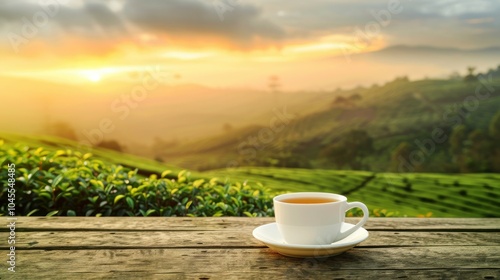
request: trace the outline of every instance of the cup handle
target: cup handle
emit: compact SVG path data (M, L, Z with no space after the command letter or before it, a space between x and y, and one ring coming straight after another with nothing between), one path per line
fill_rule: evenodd
M337 238L337 241L345 238L354 232L359 228L364 225L367 221L369 216L369 212L367 206L364 204L360 202L350 202L352 203L347 203L347 208L345 211L358 207L359 208L363 211L363 217L355 226L344 232L340 232Z

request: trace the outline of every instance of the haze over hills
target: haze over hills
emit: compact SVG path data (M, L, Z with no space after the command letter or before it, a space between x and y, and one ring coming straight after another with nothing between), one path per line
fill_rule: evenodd
M369 53L351 55L348 62L343 55L310 63L331 65L333 72L324 74L323 84L316 84L315 89L287 90L287 71L296 68L291 61L287 63L288 67L278 74L281 87L274 93L268 87L268 76L263 75L261 83L254 88L215 88L194 84L185 84L169 76L161 85L146 93L145 98L138 101L133 98L133 90L142 81L103 81L99 83L80 85L62 81L58 83L19 77L0 77L3 90L0 106L0 130L22 133L50 133L47 128L52 124L62 122L74 130L77 140L99 139L94 133L103 119L110 120L114 131L103 133L104 140L117 140L128 152L151 157L167 155L171 153L182 154L182 149L178 151L158 151L158 147L174 144L176 150L181 146L192 147L201 144L210 146L210 138L235 134L240 128L245 134L266 125L276 115L275 111L285 111L296 116L310 119L322 114L338 94L363 94L361 105L370 107L362 113L369 117L373 111L366 101L375 96L379 99L390 99L391 91L366 91L376 84L384 84L399 76L406 76L412 81L427 77L448 77L453 72L459 72L463 77L466 73L466 66L474 66L478 71L485 72L492 67L496 67L494 61L500 61L500 48L496 47L468 50L422 46L411 46L397 45ZM323 123L311 124L308 131L331 129L329 123L334 122L336 114L327 110L326 115L332 115ZM310 79L305 71L298 79ZM410 91L415 91L416 84L409 83ZM306 135L315 135L320 132L310 132ZM410 94L408 98L419 101ZM393 119L387 118L389 124ZM454 79L460 78L455 74Z
M374 60L380 62L392 64L415 65L434 65L436 70L450 71L445 74L461 71L464 75L465 68L464 65L475 67L481 71L487 71L493 61L500 61L500 47L494 46L488 48L474 49L442 48L427 46L415 46L398 45L385 48L375 52L359 54L359 57ZM436 73L430 72L426 75L435 76Z
M318 61L316 63L330 63L337 66L332 66L336 84L328 83L324 84L327 88L332 86L351 87L355 84L364 86L385 83L397 76L406 76L411 80L421 79L430 77L437 78L447 78L453 73L457 73L461 75L467 75L466 67L475 67L478 72L485 72L492 68L496 67L495 61L500 61L500 46L494 46L487 48L472 49L446 48L427 46L394 45L376 51L358 54L354 53L350 54L352 50L346 49L347 55L333 56L330 60ZM361 75L363 79L358 79Z
M136 143L143 145L150 145L155 137L170 140L196 139L208 135L214 135L223 130L224 125L229 128L238 127L261 122L267 120L277 102L288 104L297 111L308 112L316 109L310 103L324 93L318 92L290 92L273 94L268 91L247 89L216 89L198 85L170 84L161 85L146 94L145 98L133 99L135 83L109 83L104 87L88 86L83 89L75 85L61 84L18 78L8 78L2 77L0 81L4 89L0 109L0 118L5 121L0 122L0 130L22 133L44 133L50 124L64 122L74 129L78 139L85 140L92 130L99 128L99 123L104 119L110 119L116 129L104 136L106 140L114 139L127 146ZM302 104L309 104L306 108ZM147 151L144 155L150 155Z
M272 124L261 126L250 126L182 146L165 146L161 155L164 160L182 166L201 170L249 165L310 168L361 169L376 171L401 171L401 158L392 158L398 153L408 161L414 151L425 154L418 164L402 164L406 171L470 172L477 171L486 172L500 168L498 161L494 159L500 154L500 142L493 140L495 131L500 129L500 97L497 92L500 87L500 67L485 74L480 82L473 74L462 79L409 81L405 76L381 86L333 91L322 96L323 108L313 113L301 116L296 115L290 116L288 122L282 122L284 129L274 129ZM427 155L422 145L432 138L436 131L446 139L437 144L433 142ZM488 157L493 157L489 163L477 170L473 167L480 160L488 161Z
M499 56L500 46L494 46L486 48L472 49L468 49L436 47L422 45L418 46L400 45L394 45L374 52L364 54L367 55L390 55L390 56L398 54L403 55L438 55L443 58L445 58L450 55L457 56L459 55L465 58L473 56L479 57L482 56Z

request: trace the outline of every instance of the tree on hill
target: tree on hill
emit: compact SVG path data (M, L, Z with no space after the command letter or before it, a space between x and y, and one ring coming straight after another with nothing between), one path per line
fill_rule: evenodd
M345 103L346 102L346 98L342 96L337 96L333 102L332 101L332 105L340 105Z
M350 97L349 95L349 100L356 101L361 100L362 98L362 97L359 93L356 93L352 94Z
M117 151L119 152L123 152L123 147L115 140L111 140L105 141L106 140L102 141L98 144L97 143L96 147L108 149Z
M334 163L337 167L342 168L348 166L353 169L363 169L363 159L374 151L373 140L365 130L353 130L349 132L339 141L326 147L322 152L322 156L327 158L330 162Z
M465 170L460 170L463 172L487 172L491 171L490 166L491 143L490 139L487 134L480 130L476 129L469 134L467 138L465 150L464 152Z
M408 166L407 162L409 158L411 150L411 146L408 142L404 141L406 142L401 142L392 152L391 156L390 171L395 172L404 172L413 171L414 166Z
M49 134L59 137L75 141L79 140L78 139L76 135L75 130L68 123L64 122L60 121L62 122L58 122L51 124L46 128Z
M485 73L484 76L489 77L491 76L493 79L497 79L500 78L500 64L497 68L493 69L489 69L488 72Z
M343 107L353 107L354 105L352 99L341 96L337 96L333 102L331 104L332 107L342 106Z
M468 74L464 77L464 81L467 82L472 82L477 80L477 78L475 74L474 76L475 67L473 67L469 66L468 68L467 66L467 70Z

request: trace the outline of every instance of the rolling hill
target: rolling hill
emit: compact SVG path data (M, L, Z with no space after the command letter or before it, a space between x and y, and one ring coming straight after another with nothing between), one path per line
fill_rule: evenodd
M259 90L235 88L224 89L210 88L192 84L175 84L168 80L147 92L144 99L135 100L131 91L142 81L112 82L101 85L88 86L83 89L77 85L60 84L53 82L34 80L21 77L0 77L0 82L5 93L0 104L0 130L22 134L48 134L47 128L52 124L63 122L74 131L76 138L80 140L88 140L90 131L95 130L103 119L108 119L113 123L113 130L105 134L105 140L116 140L134 154L154 158L155 152L150 146L155 140L182 143L192 139L202 138L206 135L216 135L226 124L230 127L240 127L257 123L265 123L272 114L271 110L276 106L274 96L265 90ZM305 94L298 92L289 92L285 97L290 110L308 112L316 110L316 106L304 106L323 94L322 92L309 92ZM267 82L264 76L263 83Z
M405 173L378 173L362 171L338 170L317 170L305 169L248 167L225 170L218 170L201 173L210 176L217 176L236 181L245 181L251 183L261 182L263 185L279 191L290 191L294 192L307 191L313 191L339 193L346 195L350 201L362 201L377 215L387 215L416 217L421 216L444 217L472 217L476 216L489 217L497 217L500 209L497 202L500 195L500 174L461 174Z
M215 178L222 182L269 188L275 194L283 192L315 191L341 193L347 196L350 201L358 200L367 204L374 216L402 216L415 217L420 216L443 217L498 217L500 210L498 199L500 195L500 174L447 174L425 173L383 173L360 171L284 168L241 167L202 172L190 171L184 174L194 180L203 179L208 182ZM153 161L143 158L119 153L103 149L92 149L91 153L105 165L121 165L133 170L137 168L137 174L145 178L152 175L160 177L163 172L167 169L174 171L167 178L176 179L180 169L174 166ZM9 145L17 143L25 147L26 151L42 148L49 151L67 150L74 151L78 149L78 143L53 137L39 136L26 136L4 133L0 133L0 139ZM0 148L0 155L4 152ZM4 191L2 196L7 195Z
M431 138L436 128L448 141L435 145L435 151L418 166L417 171L437 172L456 172L460 169L449 160L453 157L449 154L450 145L449 140L455 128L463 124L469 137L474 131L488 135L490 125L500 108L500 68L484 74L489 77L487 82L474 78L468 82L461 79L435 80L430 79L410 81L403 76L382 86L360 87L349 90L339 90L323 94L317 101L323 104L322 109L306 114L286 113L286 108L280 109L281 115L287 114L288 118L285 122L277 122L280 129L273 129L273 121L281 116L276 114L268 119L269 125L255 125L233 130L213 137L172 147L165 147L158 155L166 161L186 168L204 170L236 166L269 166L311 168L359 169L375 171L384 171L391 170L391 155L401 143L407 142L411 150L419 150L418 143ZM357 156L356 162L350 162L353 158L343 157L345 164L340 163L340 154L331 151L348 144L341 142L348 137L352 131L362 131L372 143L371 150ZM498 142L491 142L491 151L500 149ZM463 141L465 146L469 140L466 135Z

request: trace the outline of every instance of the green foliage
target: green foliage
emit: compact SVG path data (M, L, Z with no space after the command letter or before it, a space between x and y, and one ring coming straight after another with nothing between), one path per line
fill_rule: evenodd
M465 173L476 172L500 172L500 167L498 157L500 153L500 140L494 138L499 136L496 133L496 126L500 127L500 113L498 113L491 119L489 133L479 129L470 130L464 125L455 126L453 129L449 139L449 154L455 166L454 171Z
M378 173L361 171L277 168L261 168L257 167L216 170L197 174L185 171L173 171L162 169L156 172L148 172L110 162L106 159L87 153L81 153L71 149L56 149L52 146L40 144L36 146L23 144L5 144L0 139L0 201L7 201L6 185L8 177L6 167L9 163L16 163L16 214L28 216L58 215L63 216L161 216L273 216L271 196L282 192L317 191L345 194L350 201L361 201L368 205L372 217L406 216L413 217L498 217L500 210L498 203L500 174L466 174L454 175L423 173L414 174L390 173ZM360 216L360 209L352 209L347 216ZM0 214L5 215L7 203L0 203ZM114 162L119 162L128 155L115 155ZM136 164L141 166L145 163L135 159ZM473 138L479 134L473 133Z
M489 158L491 154L492 148L492 143L489 138L487 134L479 130L473 130L468 136L466 150L463 152L467 155L466 170L470 172L478 172L491 171Z
M464 125L460 125L453 128L452 133L449 140L450 148L450 153L454 156L459 155L463 147L464 142L466 137L466 128Z
M477 77L474 73L474 72L476 68L474 67L469 67L471 66L467 67L468 74L464 77L464 81L467 82L473 82L477 81Z
M204 170L223 168L230 162L236 162L238 166L250 166L304 168L318 169L343 168L381 172L398 170L399 160L395 161L391 159L391 154L401 143L406 142L410 144L408 153L421 150L415 142L434 138L435 130L439 130L440 139L446 139L435 143L434 153L425 154L425 160L420 164L414 164L414 172L500 172L500 150L493 151L494 156L484 158L479 168L470 169L473 164L462 151L469 133L475 130L481 130L495 139L493 143L500 143L500 112L500 97L497 93L500 88L500 71L496 70L480 75L471 68L466 82L454 79L448 80L437 80L431 79L411 81L404 77L399 78L380 86L364 87L326 92L315 101L303 102L295 112L290 110L289 114L299 113L279 131L275 133L272 142L263 144L259 139L260 130L272 127L252 126L235 129L223 135L207 137L198 141L180 144L169 151L162 150L164 156L169 159L169 163L181 165L185 168ZM464 135L456 134L452 139L452 129L461 125L465 127ZM351 131L365 131L366 135L360 134L356 135ZM255 139L253 144L244 145L248 139ZM486 81L476 77L483 77ZM306 107L313 107L309 111Z
M205 174L212 176L226 176L235 180L246 180L250 182L262 182L265 186L278 191L290 191L294 192L313 191L337 193L346 195L349 201L361 201L367 205L372 217L388 217L392 216L417 217L499 217L500 209L498 202L500 190L500 174L447 174L425 173L378 173L362 171L335 170L248 167L229 170L216 170ZM355 208L348 212L348 216L361 216L361 211Z
M498 142L496 143L500 142L500 111L495 114L495 115L492 119L489 126L489 131L490 135L494 141Z
M341 168L348 165L351 169L362 169L362 159L374 151L373 144L373 140L365 130L351 130L341 138L341 140L327 147L323 150L322 155L330 159L335 164L337 168Z
M390 170L396 172L403 172L404 168L403 164L401 163L406 159L408 159L411 151L411 146L410 144L406 142L402 142L394 149L391 155L391 166ZM409 171L414 171L412 170L406 170Z
M362 188L348 196L352 200L364 201L373 212L374 216L387 216L391 215L398 216L423 217L499 217L500 207L497 194L500 190L499 175L495 174L484 174L454 175L419 173L414 174L378 173L375 177L366 183ZM384 211L376 209L388 209Z
M192 179L189 172L183 171L179 172L175 179L167 178L168 171L163 172L161 178L154 174L147 177L138 174L138 170L106 162L89 153L85 154L71 149L50 151L41 147L33 148L23 144L8 145L0 141L0 178L1 182L0 201L7 201L8 163L14 163L16 168L16 192L15 209L16 215L52 216L56 215L79 216L253 216L273 216L272 196L269 190L257 185L251 186L247 184L224 182L215 178L209 180L201 179ZM7 203L1 203L0 214L7 215Z

